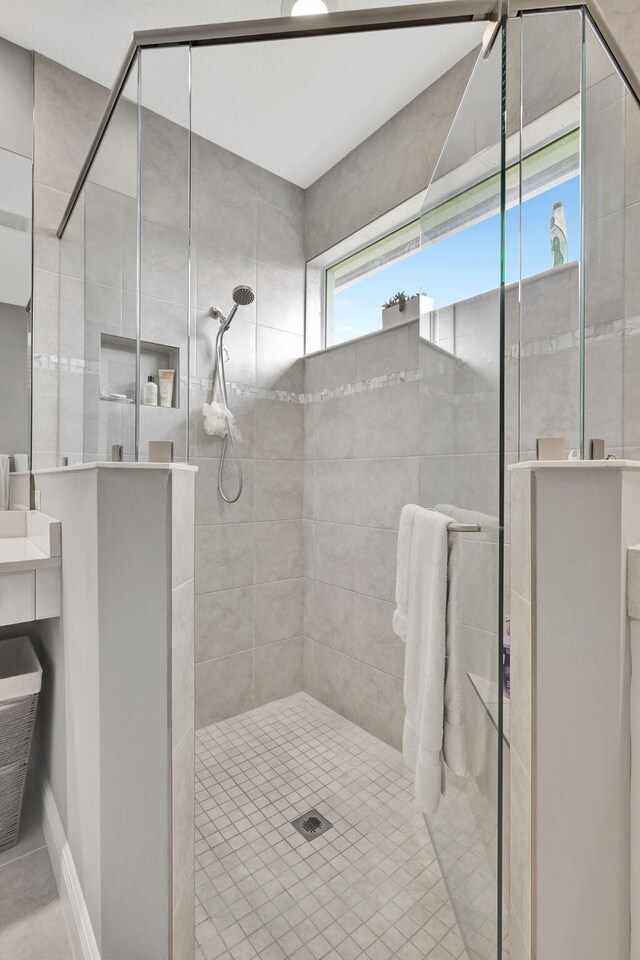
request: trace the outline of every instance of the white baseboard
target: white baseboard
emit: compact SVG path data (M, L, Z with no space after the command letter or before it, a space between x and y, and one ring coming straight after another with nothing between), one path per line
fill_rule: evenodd
M75 960L101 960L100 953L95 937L79 879L52 790L48 780L44 774L40 777L43 803L43 829L72 946Z

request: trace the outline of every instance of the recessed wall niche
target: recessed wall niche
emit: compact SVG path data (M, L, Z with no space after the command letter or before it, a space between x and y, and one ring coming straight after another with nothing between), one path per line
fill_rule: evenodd
M100 343L100 399L112 402L133 403L135 398L136 368L136 339L110 334L102 333ZM140 347L140 380L141 388L147 381L148 376L153 376L157 384L159 381L158 370L171 369L175 371L172 407L180 408L180 348L141 340Z

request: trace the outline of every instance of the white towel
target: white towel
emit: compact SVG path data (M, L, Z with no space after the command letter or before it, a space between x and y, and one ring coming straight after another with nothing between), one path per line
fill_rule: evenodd
M7 455L0 455L0 510L8 510L10 505L10 457Z
M410 504L402 508L399 526L397 553L396 588L396 606L393 616L393 631L406 643L409 578L409 567L414 518L421 508L416 505Z
M464 663L459 606L459 547L455 537L449 537L448 528L451 518L438 512L409 505L403 509L400 527L396 592L398 604L393 628L407 644L404 686L404 695L406 712L403 739L403 751L406 764L415 771L416 798L423 813L432 814L437 811L443 786L444 759L454 774L465 775L464 703ZM407 603L403 612L400 603Z

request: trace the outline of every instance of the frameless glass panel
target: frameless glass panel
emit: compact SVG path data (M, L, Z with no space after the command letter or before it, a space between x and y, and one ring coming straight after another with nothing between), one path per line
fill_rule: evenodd
M113 446L121 447L124 460L136 460L135 430L137 387L136 351L137 335L136 286L137 282L138 126L137 84L138 70L136 62L121 98L118 102L84 188L84 379L82 415L83 429L82 459L86 462L111 459Z
M448 703L462 729L459 748L444 766L445 788L436 810L427 811L426 818L466 949L470 960L489 960L498 957L509 925L502 901L501 842L502 775L502 599L501 408L503 244L505 171L503 164L503 120L501 109L504 63L501 33L487 61L479 59L471 76L423 202L420 221L422 255L432 271L435 283L448 289L442 300L420 316L420 503L450 516L454 524L472 524L473 532L450 532L450 556L460 562L459 605L461 647L457 660L449 660L450 681L458 701Z
M507 291L508 329L510 333L508 368L510 392L506 406L519 412L517 430L511 417L507 453L523 460L535 459L538 438L560 438L564 456L580 456L581 436L580 260L581 256L581 12L558 13L525 15L521 20L520 46L522 81L521 126L510 139L515 154L522 162L522 178L510 199L509 223L508 278L517 282ZM532 163L536 156L546 158L543 164Z
M141 53L140 170L140 282L139 291L140 331L139 375L140 391L138 458L144 461L150 457L149 443L172 443L173 459L180 462L187 459L189 412L189 295L190 159L190 125L189 48L179 48L146 50Z
M637 204L640 194L637 187L639 107L627 90L616 68L587 19L585 24L584 51L584 161L585 181L584 204L584 384L585 458L608 456L637 458L640 444L638 395L636 390L640 301L637 295Z
M57 466L64 462L74 463L83 461L84 438L84 423L83 416L86 369L85 360L85 329L84 318L85 296L84 278L85 272L85 252L84 248L85 226L84 189L70 218L58 248L59 320L59 330L60 344L65 348L65 359L59 374L58 407L58 449ZM42 358L34 356L34 363L43 363Z

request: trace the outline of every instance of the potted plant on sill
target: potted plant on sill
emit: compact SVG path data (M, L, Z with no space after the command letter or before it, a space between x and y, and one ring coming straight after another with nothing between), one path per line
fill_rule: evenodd
M423 315L431 312L433 308L433 299L421 291L417 292L412 296L408 296L404 291L400 291L382 305L382 322L383 330L401 323L417 320Z

